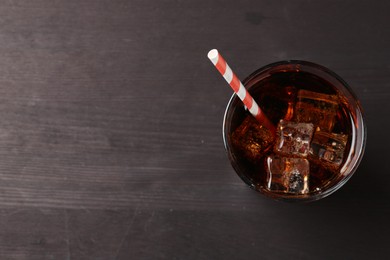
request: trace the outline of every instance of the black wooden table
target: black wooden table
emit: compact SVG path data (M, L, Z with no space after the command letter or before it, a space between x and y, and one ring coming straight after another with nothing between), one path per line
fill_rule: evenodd
M386 1L248 1L205 1L47 0L19 1L3 0L0 7L0 259L382 259L389 255L390 181L388 128L390 124L390 3ZM234 172L224 151L221 126L224 110L232 92L206 57L208 50L218 47L239 77L243 78L259 67L278 60L299 59L319 63L335 71L349 83L360 99L365 111L368 133L366 153L355 176L339 191L325 199L310 204L291 204L273 201L248 188Z

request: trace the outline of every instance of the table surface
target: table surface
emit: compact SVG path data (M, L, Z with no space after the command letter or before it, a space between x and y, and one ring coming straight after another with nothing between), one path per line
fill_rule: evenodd
M6 0L0 4L0 194L0 259L359 259L380 258L389 255L390 180L388 139L384 137L390 124L390 34L389 1L249 1L223 1L59 0L16 1ZM310 204L292 204L273 201L248 188L239 178L231 167L223 147L221 129L224 110L232 92L205 56L211 48L218 48L241 79L261 66L280 60L293 59L307 60L321 64L335 71L350 84L364 107L368 133L365 156L353 178L341 189L329 197Z

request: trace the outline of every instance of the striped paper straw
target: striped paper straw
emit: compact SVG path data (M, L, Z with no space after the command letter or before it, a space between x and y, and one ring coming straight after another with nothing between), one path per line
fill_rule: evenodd
M275 135L275 127L269 120L249 93L233 71L231 69L219 52L215 49L209 51L208 57L215 66L220 73L225 79L237 95L242 101L249 111L262 125L270 130L273 135Z

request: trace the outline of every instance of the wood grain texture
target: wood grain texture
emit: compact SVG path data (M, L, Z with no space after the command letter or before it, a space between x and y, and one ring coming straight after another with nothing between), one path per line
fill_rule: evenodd
M57 0L15 1L7 0L0 3L0 259L353 259L382 258L390 253L388 246L390 207L388 149L387 129L390 125L390 52L390 20L388 14L390 4L386 1L250 1L207 1L75 0L65 1ZM355 176L339 191L328 198L311 204L295 205L271 201L246 187L231 168L222 144L222 119L225 107L232 92L207 59L206 54L211 48L218 48L239 77L243 78L259 67L278 60L293 59L309 60L326 66L340 74L353 88L364 107L368 130L368 139L365 156Z

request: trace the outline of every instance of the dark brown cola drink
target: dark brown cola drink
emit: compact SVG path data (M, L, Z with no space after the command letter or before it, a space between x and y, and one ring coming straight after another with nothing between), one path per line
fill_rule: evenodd
M362 157L365 144L366 133L360 105L353 93L344 81L331 71L323 67L312 63L300 61L287 61L272 64L260 69L245 79L243 83L266 115L276 127L276 137L250 114L240 100L234 94L230 101L225 114L224 123L224 142L232 165L240 177L251 187L264 194L277 199L300 201L308 201L322 198L330 194L342 186L354 173Z

